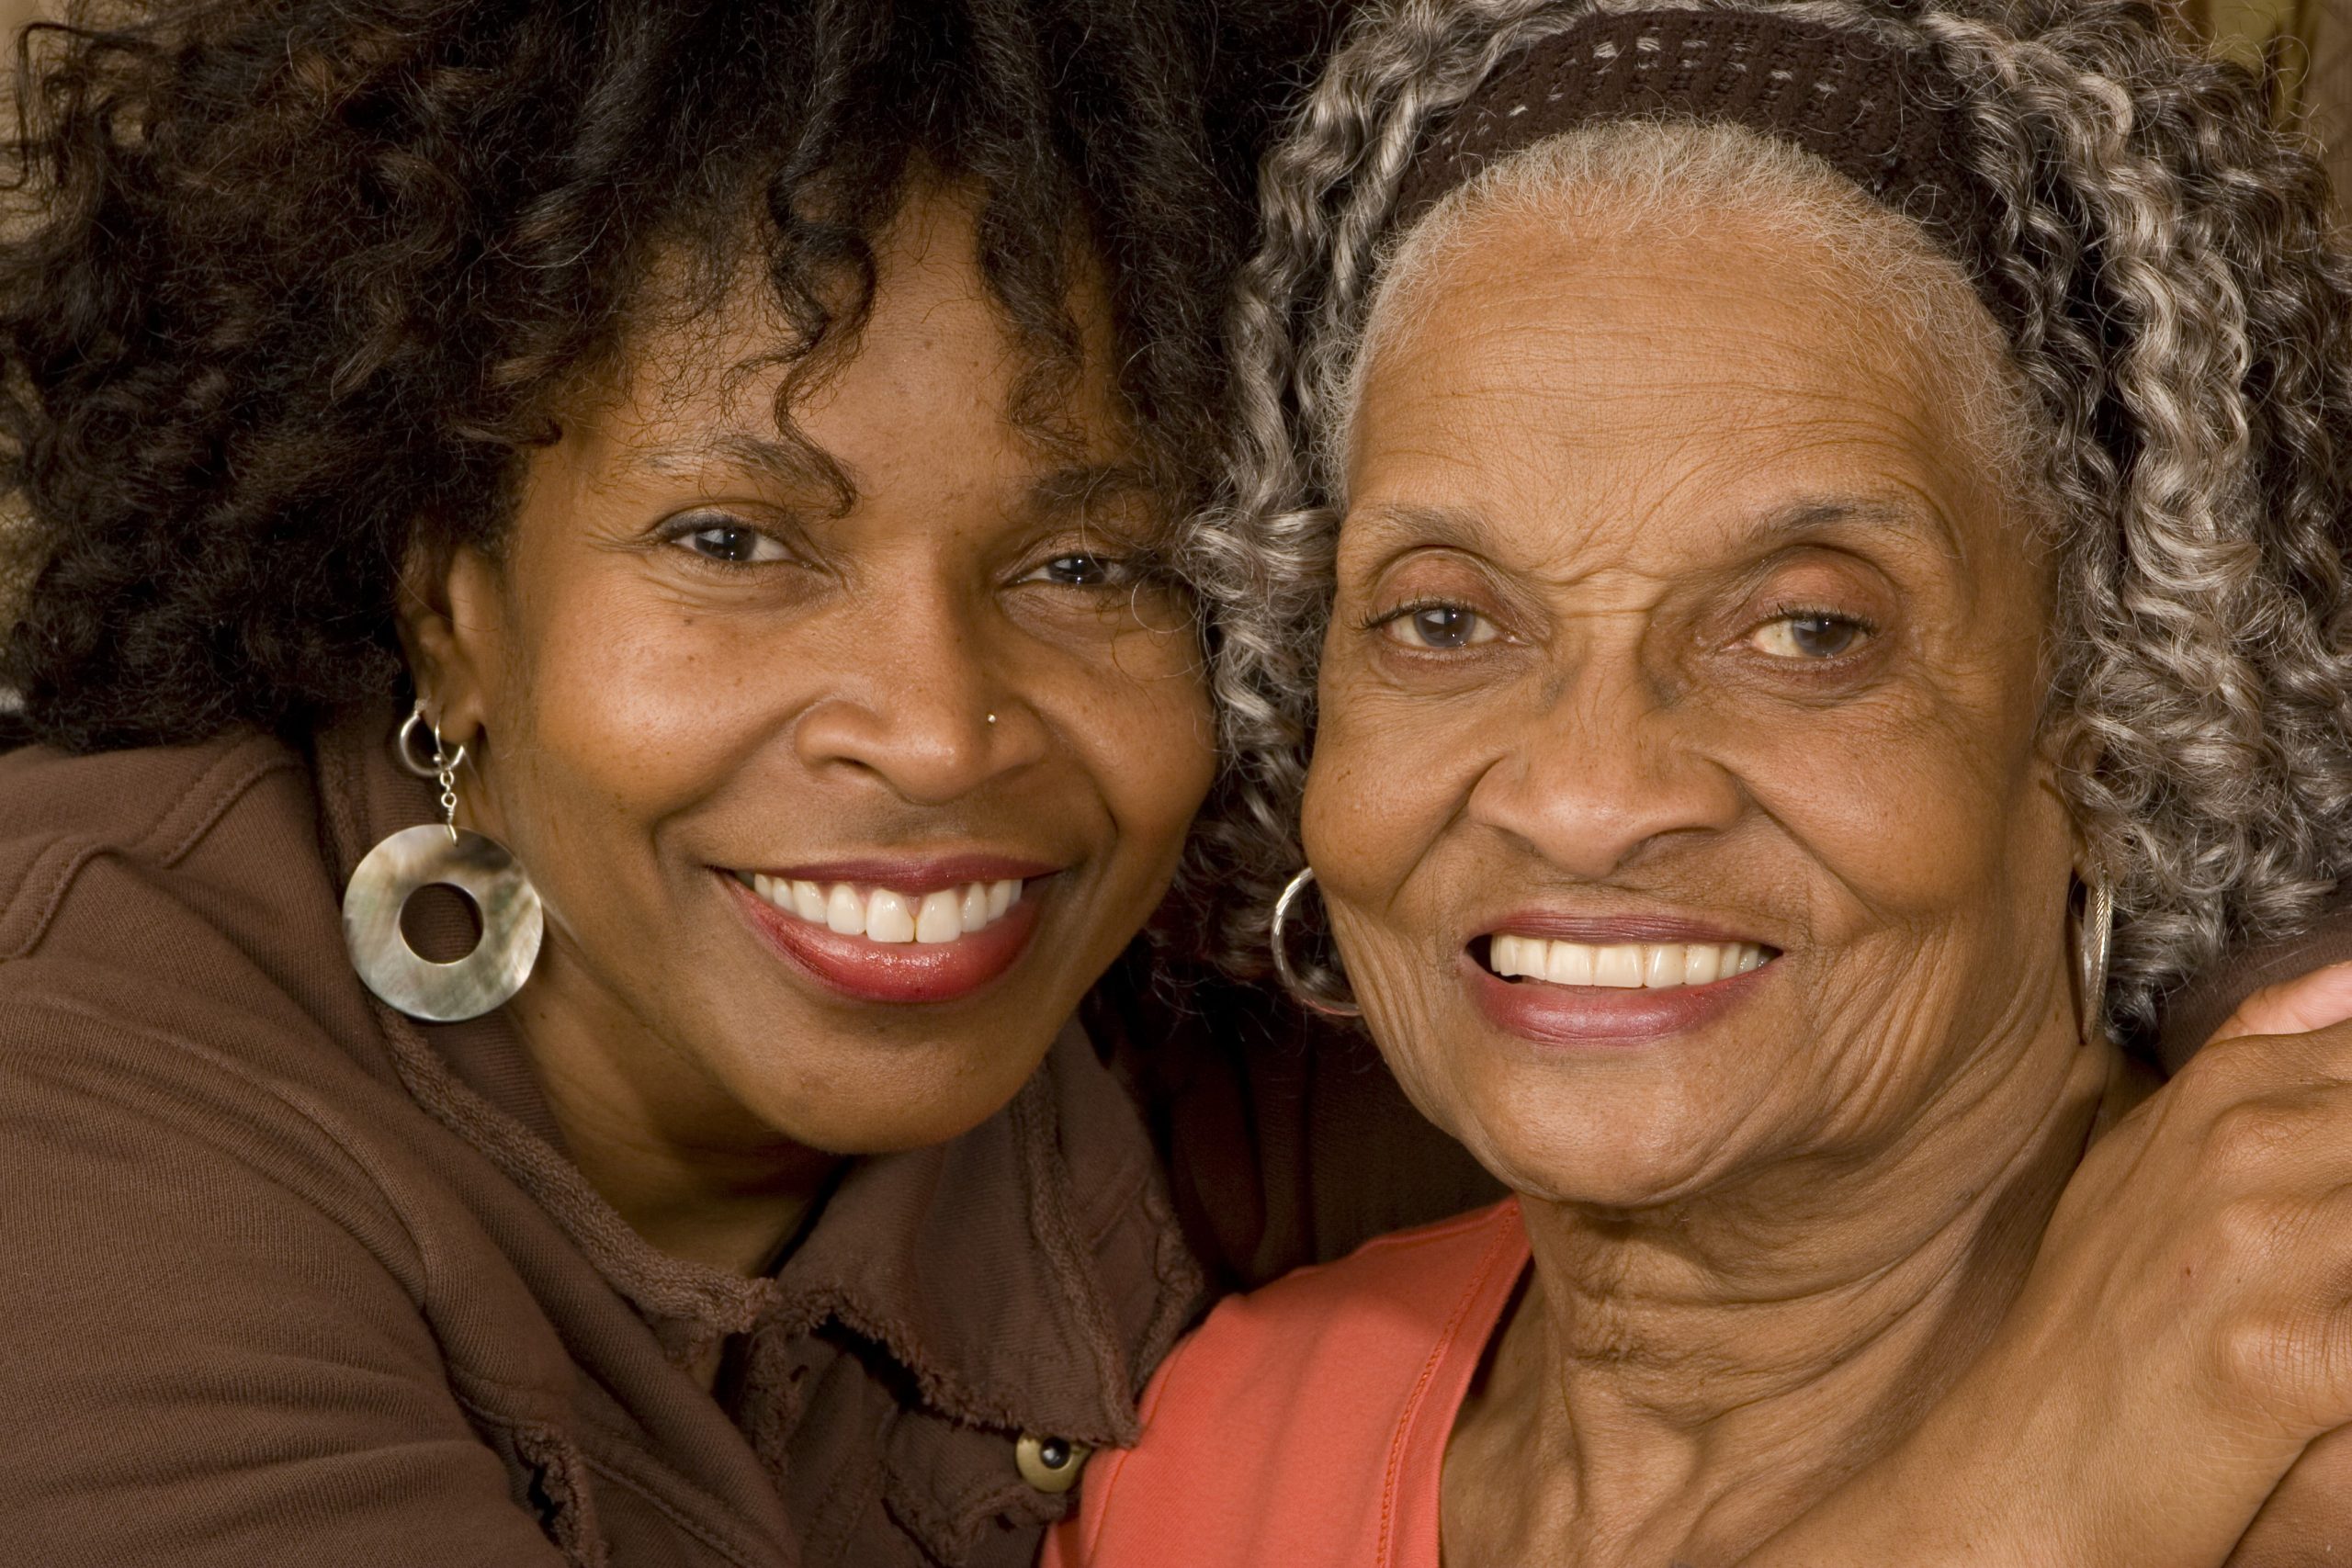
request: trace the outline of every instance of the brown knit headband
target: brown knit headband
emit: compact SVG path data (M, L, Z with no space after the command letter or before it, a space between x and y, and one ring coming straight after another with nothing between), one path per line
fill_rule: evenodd
M1392 222L1408 225L1487 165L1547 138L1593 123L1658 117L1734 123L1793 144L1830 164L1881 204L1915 220L1968 273L1990 309L2007 314L1989 250L2001 206L1966 162L1975 138L1961 105L1961 88L1936 62L1860 33L1833 29L1770 13L1673 9L1597 15L1534 43L1488 78L1428 133L1400 185Z

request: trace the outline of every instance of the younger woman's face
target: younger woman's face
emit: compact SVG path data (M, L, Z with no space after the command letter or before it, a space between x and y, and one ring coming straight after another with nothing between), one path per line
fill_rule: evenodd
M1212 738L1190 604L1145 562L1166 521L1114 404L1107 309L1091 290L1073 300L1089 353L1055 441L1014 423L1006 412L1027 363L977 270L969 198L919 190L876 246L877 288L854 353L795 403L797 443L780 434L773 403L786 369L761 362L785 338L757 271L717 316L642 334L612 388L528 462L511 533L495 556L459 552L439 604L411 621L421 684L450 738L469 743L465 819L510 845L546 900L548 942L515 1008L542 1071L629 1109L668 1140L719 1147L784 1137L837 1154L912 1147L957 1135L1008 1101L1089 987L1159 904L1212 771Z

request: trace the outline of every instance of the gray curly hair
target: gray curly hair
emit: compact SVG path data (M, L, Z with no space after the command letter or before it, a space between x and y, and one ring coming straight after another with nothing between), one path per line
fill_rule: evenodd
M1261 247L1245 272L1231 314L1237 423L1227 498L1195 530L1193 565L1217 625L1215 673L1229 768L1200 840L1212 884L1224 891L1220 946L1230 967L1261 975L1272 895L1301 860L1296 829L1337 527L1333 421L1390 250L1397 190L1427 129L1522 48L1602 12L1707 9L1771 12L1928 53L1958 92L1975 137L1967 158L2002 211L1986 249L2017 302L2005 344L2044 453L2046 505L2054 507L2059 583L2049 706L2068 804L2107 867L2118 914L2106 1007L2129 1033L2147 1031L2166 991L2237 944L2279 936L2309 919L2352 863L2352 596L2346 568L2347 495L2352 495L2352 265L2332 242L2326 181L2310 150L2276 128L2253 77L2186 51L2153 7L2129 0L1393 0L1359 21L1263 167Z

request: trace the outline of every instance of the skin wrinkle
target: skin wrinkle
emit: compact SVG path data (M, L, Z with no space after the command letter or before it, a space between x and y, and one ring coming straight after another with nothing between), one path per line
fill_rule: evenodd
M1538 1275L1496 1344L1493 1376L1462 1413L1445 1477L1448 1551L1464 1561L1733 1558L1892 1440L1997 1322L2111 1084L2110 1049L2079 1049L2066 975L2065 898L2074 844L2037 726L2049 562L1982 473L1993 451L1935 394L1968 369L1911 350L1844 257L1721 223L1650 231L1634 214L1606 209L1481 219L1426 290L1420 324L1389 331L1362 385L1305 836L1359 1000L1413 1100L1524 1196ZM1691 908L1781 949L1781 966L1726 1035L1552 1055L1512 1044L1464 999L1460 943L1514 899L1548 897L1583 910ZM1781 580L1878 622L1858 672L1813 688L1732 655ZM1494 617L1498 635L1437 661L1395 649L1376 614L1425 593ZM1709 293L1701 279L1758 280Z

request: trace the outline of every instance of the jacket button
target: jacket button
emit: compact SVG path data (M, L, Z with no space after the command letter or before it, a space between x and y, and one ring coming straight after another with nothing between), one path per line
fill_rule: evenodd
M1046 1494L1063 1494L1073 1488L1091 1450L1066 1438L1023 1434L1015 1444L1016 1466L1023 1480L1033 1488Z

